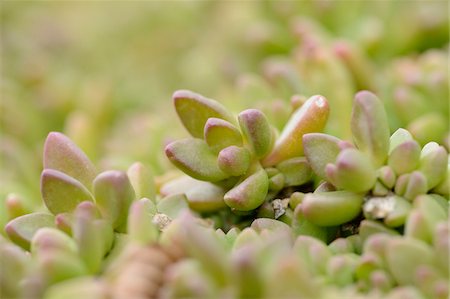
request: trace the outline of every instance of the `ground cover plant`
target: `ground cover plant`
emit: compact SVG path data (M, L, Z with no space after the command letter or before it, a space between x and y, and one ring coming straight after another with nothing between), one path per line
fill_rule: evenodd
M118 32L102 3L29 5L5 2L1 20L5 65L2 77L1 149L3 165L1 172L0 297L34 299L121 298L324 298L446 299L449 295L450 223L449 219L450 161L448 38L448 3L442 1L416 2L281 1L261 3L195 2L187 3L112 3L107 12L123 21ZM157 71L146 77L148 67ZM96 42L99 33L106 39Z

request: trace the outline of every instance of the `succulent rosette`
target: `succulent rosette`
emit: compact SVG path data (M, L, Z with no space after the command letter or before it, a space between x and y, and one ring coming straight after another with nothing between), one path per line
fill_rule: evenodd
M301 135L322 130L327 121L329 110L327 100L321 96L313 96L291 114L290 118L280 133L268 121L264 113L256 109L248 109L241 112L236 119L218 102L189 91L174 92L173 98L176 111L183 124L192 137L172 142L166 146L165 152L171 162L190 177L183 177L174 182L169 182L162 186L161 191L162 195L170 195L179 192L185 193L190 207L199 211L213 211L226 206L237 212L248 212L256 209L273 198L284 189L301 186L310 181L312 172L303 154ZM201 197L195 189L210 190L210 194Z

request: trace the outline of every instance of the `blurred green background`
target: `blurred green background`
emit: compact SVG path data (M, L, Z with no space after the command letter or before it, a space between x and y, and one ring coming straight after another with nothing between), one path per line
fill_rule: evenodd
M323 94L330 100L333 112L327 131L348 138L348 129L346 125L354 93L361 89L371 89L385 100L390 113L391 128L413 126L422 135L423 127L434 128L438 138L444 138L448 131L448 46L449 10L447 1L124 1L1 1L1 134L0 149L2 156L0 199L14 191L32 206L40 203L39 180L43 142L49 131L62 131L74 140L101 169L113 168L124 169L137 160L150 166L157 175L171 167L163 155L164 144L173 139L185 135L172 108L171 95L176 89L189 89L221 101L234 110L252 106L263 109L278 127L282 127L292 94L304 95ZM410 107L412 112L405 112L402 105ZM421 117L419 124L411 123Z

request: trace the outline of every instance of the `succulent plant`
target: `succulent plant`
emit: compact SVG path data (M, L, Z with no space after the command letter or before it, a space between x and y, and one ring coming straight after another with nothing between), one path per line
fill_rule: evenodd
M222 188L216 188L219 196L225 191L222 201L233 210L242 212L254 210L260 206L269 198L275 196L277 192L286 187L303 185L310 180L310 169L303 156L302 141L301 136L306 133L320 131L325 125L328 115L328 107L327 100L320 96L311 97L302 106L292 113L291 117L278 138L274 128L269 123L266 117L260 110L250 109L240 112L236 121L233 117L222 105L215 101L189 91L176 91L173 96L175 108L184 126L193 137L172 142L165 148L166 154L173 164L188 175L197 180L206 181ZM196 208L195 200L185 191L191 207ZM222 207L218 204L208 206L213 209ZM206 202L198 209L203 210L206 206ZM177 190L167 192L180 192L184 187ZM211 200L216 201L213 193ZM194 188L195 184L188 187Z
M450 137L448 127L448 15L444 2L416 3L356 3L314 1L280 2L234 6L219 2L182 6L183 19L172 8L147 5L133 12L112 7L109 11L134 20L113 38L132 42L113 47L104 39L91 59L72 45L92 43L83 36L97 36L98 31L87 21L82 35L72 34L76 18L64 18L64 24L48 18L44 10L6 4L1 23L5 26L6 77L2 103L0 152L5 163L0 172L1 190L0 226L5 227L0 237L0 288L2 298L52 299L67 298L240 298L399 299L404 298L443 299L449 297L449 246ZM174 86L188 86L225 100L221 103L185 89L172 94L176 114L191 137L183 138L176 126L167 126L166 104L146 99L165 99ZM163 49L162 59L151 59L152 66L164 68L156 77L140 76L135 80L123 80L123 74L135 69L147 72L149 53L152 58ZM150 15L153 23L164 25L154 48L148 39L156 26L140 26ZM67 54L80 64L62 72L59 57ZM40 141L48 131L64 131L48 133L43 152L43 168L39 167ZM200 38L191 39L199 24L211 26ZM120 52L114 70L102 58ZM64 16L72 16L71 6L53 7ZM172 47L172 41L185 45L186 40L195 41L196 47ZM17 29L29 33L30 39L16 38ZM186 36L174 34L182 25ZM137 27L153 28L150 34ZM166 15L177 22L165 22ZM141 45L149 45L141 54Z

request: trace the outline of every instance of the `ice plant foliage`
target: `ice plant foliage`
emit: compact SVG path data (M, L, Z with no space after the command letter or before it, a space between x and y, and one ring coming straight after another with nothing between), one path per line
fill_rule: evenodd
M390 134L383 104L374 93L363 91L355 95L350 125L353 141L345 140L320 132L325 127L329 111L328 102L323 96L313 96L293 108L280 133L258 109L245 109L234 118L220 103L189 91L177 91L173 97L176 111L191 137L171 142L165 149L166 156L183 174L162 176L156 184L150 170L142 163L133 163L127 171L111 170L98 172L87 156L64 134L53 132L49 134L44 147L44 168L41 175L42 210L15 217L5 226L7 238L0 237L0 262L8 268L8 273L0 275L1 291L11 298L189 298L391 298L447 298L449 293L449 228L448 203L450 180L448 151L434 141L423 146L404 128Z
M175 108L181 121L192 137L172 142L165 149L166 154L173 164L188 175L196 179L227 187L228 191L224 196L225 203L235 211L251 211L261 206L263 202L285 187L303 185L309 181L311 171L308 163L302 163L297 160L303 155L302 134L320 131L325 126L329 111L327 100L321 96L314 96L309 99L299 108L293 112L288 122L278 137L275 129L268 121L264 113L256 109L250 109L240 112L236 119L218 102L189 91L176 91L173 96ZM202 129L203 135L198 134Z

